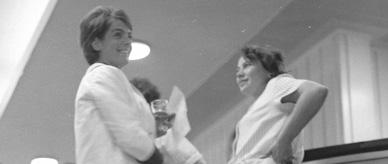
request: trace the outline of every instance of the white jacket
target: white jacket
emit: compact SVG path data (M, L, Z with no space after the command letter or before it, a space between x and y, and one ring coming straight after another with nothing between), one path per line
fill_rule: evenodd
M119 69L115 67L99 63L95 63L89 67L80 84L75 101L75 119L74 124L76 147L76 164L137 164L137 160L143 161L149 158L154 151L155 123L152 115L149 109L149 106L140 93L131 85L123 72Z

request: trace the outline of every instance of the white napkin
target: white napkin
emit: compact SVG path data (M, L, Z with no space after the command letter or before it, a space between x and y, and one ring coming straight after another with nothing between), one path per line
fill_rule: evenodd
M174 86L172 92L170 96L168 105L167 106L167 112L170 113L176 113L175 120L171 129L172 132L175 137L184 137L187 135L191 128L188 120L187 113L187 108L184 94L182 92L178 87Z

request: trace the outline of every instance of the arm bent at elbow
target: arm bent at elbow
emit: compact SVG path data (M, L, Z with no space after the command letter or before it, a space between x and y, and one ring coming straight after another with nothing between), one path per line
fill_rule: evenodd
M328 89L324 86L320 84L310 81L306 81L294 92L287 96L282 99L282 102L290 102L295 103L294 108L278 137L271 149L268 155L272 155L272 158L277 162L292 161L294 157L291 155L293 155L291 143L295 138L311 119L312 119L322 106L328 93Z
M292 142L292 141L315 115L319 111L323 104L326 98L328 93L328 88L318 83L310 81L306 81L294 92L287 96L290 101L295 103L294 108L285 127L280 135L279 140L283 140L287 142Z

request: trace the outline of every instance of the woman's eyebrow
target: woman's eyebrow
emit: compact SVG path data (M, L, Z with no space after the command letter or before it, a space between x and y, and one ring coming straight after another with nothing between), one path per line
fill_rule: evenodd
M126 30L125 29L118 27L115 28L110 31L115 32L119 32L128 33L132 33L132 30L128 30L130 29Z
M126 32L122 29L120 28L116 28L111 30L113 32Z

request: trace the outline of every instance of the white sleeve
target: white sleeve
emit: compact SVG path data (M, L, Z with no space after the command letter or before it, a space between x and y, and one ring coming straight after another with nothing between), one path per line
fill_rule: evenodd
M102 67L92 71L98 71L93 73L93 77L94 81L91 82L92 95L98 111L105 125L109 131L115 143L124 152L130 156L142 161L147 160L153 153L155 148L153 139L141 125L139 118L139 114L137 111L146 109L139 109L141 107L134 96L134 93L129 93L126 85L124 84L128 83L127 79L122 77L119 70L115 70L115 68Z
M280 77L277 77L271 81L270 81L269 85L271 85L272 90L275 97L283 97L288 95L292 93L298 89L306 80L298 79L296 79L290 75L286 74L287 75L280 75Z

